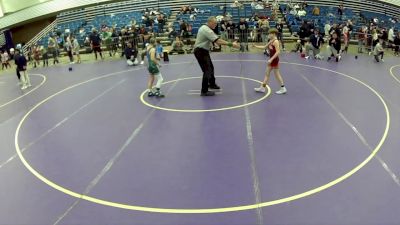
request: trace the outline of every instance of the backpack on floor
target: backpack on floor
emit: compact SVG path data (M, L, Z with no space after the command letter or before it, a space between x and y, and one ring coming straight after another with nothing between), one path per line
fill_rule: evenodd
M168 52L163 52L163 56L164 62L169 62Z

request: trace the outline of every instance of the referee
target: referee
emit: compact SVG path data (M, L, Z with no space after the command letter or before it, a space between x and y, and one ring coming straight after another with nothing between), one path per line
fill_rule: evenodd
M241 46L237 42L231 43L233 42L227 42L221 39L215 34L213 30L217 25L217 21L215 17L209 17L206 25L201 26L198 31L196 41L194 47L194 54L203 72L202 85L201 92L201 96L213 96L216 94L213 92L208 90L208 88L213 89L220 89L220 87L216 84L215 80L213 63L212 63L209 52L210 46L215 43L219 45L226 45L232 47L238 48Z

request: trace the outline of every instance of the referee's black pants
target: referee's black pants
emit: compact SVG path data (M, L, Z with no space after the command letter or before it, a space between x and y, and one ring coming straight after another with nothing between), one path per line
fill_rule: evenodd
M209 84L211 87L216 86L214 73L214 69L209 52L210 51L200 48L195 48L194 50L194 54L201 68L203 73L202 84L201 93L205 93L209 91L208 90Z

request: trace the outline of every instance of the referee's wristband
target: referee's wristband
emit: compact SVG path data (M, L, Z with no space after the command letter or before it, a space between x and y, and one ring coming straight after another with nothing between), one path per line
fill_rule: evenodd
M233 46L232 42L228 42L227 46L228 44L228 47L232 47Z

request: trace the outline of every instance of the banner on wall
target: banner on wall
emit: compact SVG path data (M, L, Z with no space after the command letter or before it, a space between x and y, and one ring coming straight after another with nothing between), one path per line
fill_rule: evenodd
M14 45L12 39L12 35L10 30L3 30L1 31L0 32L0 48L3 49L7 49L7 50L14 47Z

